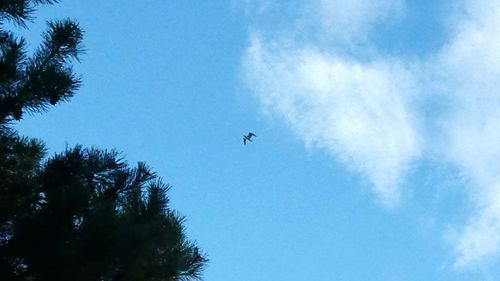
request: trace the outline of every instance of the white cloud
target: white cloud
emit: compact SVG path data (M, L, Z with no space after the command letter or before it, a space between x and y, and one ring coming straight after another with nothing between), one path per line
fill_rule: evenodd
M469 181L468 189L476 208L464 225L455 227L457 235L453 245L456 256L455 267L464 268L496 256L500 251L500 39L500 0L466 0L458 2L464 7L454 15L449 43L425 61L421 61L419 70L397 60L384 58L371 49L368 60L365 53L362 60L347 55L345 41L365 40L368 33L380 22L404 12L404 1L332 0L309 0L303 21L319 26L319 32L341 43L328 46L304 47L304 42L295 42L293 34L287 33L284 39L265 40L255 34L245 55L245 70L251 85L265 110L282 118L308 145L323 149L366 177L373 185L375 193L387 206L398 202L402 180L413 162L430 152L438 152L444 164L455 164ZM422 131L417 117L419 108L413 104L414 97L430 89L447 98L446 114L440 114L441 121L431 120L427 122L443 124L440 133Z
M287 50L281 47L268 48L266 43L255 37L248 50L246 60L246 68L250 80L265 109L276 113L285 120L296 133L309 145L320 147L339 158L350 167L364 174L373 183L375 191L381 200L388 205L397 203L399 195L399 183L409 164L420 152L416 133L405 104L413 86L411 76L404 67L394 62L373 62L364 64L312 49L299 49Z
M455 251L459 254L455 264L456 267L461 268L483 261L486 257L493 256L500 250L500 197L497 195L474 215L459 236L454 242ZM498 191L498 186L496 188Z
M500 104L500 37L500 6L498 1L485 0L483 1L467 1L465 8L466 13L456 24L456 33L451 42L441 52L438 67L444 75L444 79L450 99L454 101L453 109L445 129L448 134L450 145L444 148L450 160L456 164L471 181L472 185L470 192L477 207L475 214L470 218L456 242L455 249L458 255L455 266L464 267L493 255L500 250Z

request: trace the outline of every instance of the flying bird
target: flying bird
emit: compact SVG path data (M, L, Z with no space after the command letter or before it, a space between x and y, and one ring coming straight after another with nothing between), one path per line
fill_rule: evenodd
M252 142L251 138L254 137L256 137L256 135L250 132L248 134L243 136L243 141L245 146L247 141L248 141Z

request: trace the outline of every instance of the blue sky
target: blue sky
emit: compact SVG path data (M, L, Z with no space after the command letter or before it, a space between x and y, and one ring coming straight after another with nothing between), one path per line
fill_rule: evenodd
M118 149L130 163L146 160L172 187L172 206L187 217L188 234L208 253L211 261L204 275L206 281L237 280L323 280L418 281L499 280L500 222L500 79L500 2L496 0L423 1L411 0L325 0L283 1L267 0L193 1L74 1L40 9L28 35L35 47L46 20L69 17L78 20L85 31L86 53L74 68L83 75L84 85L71 102L52 108L48 113L26 118L18 126L23 134L45 140L52 154L74 144ZM242 135L250 130L258 136L253 143L243 146Z

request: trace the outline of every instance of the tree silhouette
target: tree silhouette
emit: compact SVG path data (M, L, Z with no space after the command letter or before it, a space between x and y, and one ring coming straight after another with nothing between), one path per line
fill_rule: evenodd
M60 21L49 22L47 31L43 36L43 42L31 57L26 56L26 41L22 38L18 38L11 32L2 29L4 20L9 20L21 26L25 26L25 21L30 19L36 4L45 3L53 3L57 1L4 0L0 4L0 85L1 89L0 108L0 119L2 123L12 120L20 120L24 112L39 112L47 109L49 105L56 105L59 101L66 100L73 95L80 85L80 79L73 73L70 61L77 58L82 51L82 32L77 23L68 19Z
M6 20L23 27L30 18L38 4L55 4L56 0L1 0L0 5L0 280L183 280L198 279L207 260L195 243L187 239L183 225L184 219L169 207L168 188L144 163L138 163L136 167L131 167L113 151L75 147L44 161L45 147L41 141L19 136L11 126L13 122L22 119L24 113L38 113L71 97L82 83L72 70L71 63L82 51L82 32L77 23L69 19L49 22L42 45L29 57L26 51L26 41L3 29Z

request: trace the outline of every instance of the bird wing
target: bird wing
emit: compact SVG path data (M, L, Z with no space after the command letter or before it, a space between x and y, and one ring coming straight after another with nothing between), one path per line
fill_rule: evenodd
M244 137L243 140L244 145L246 145L246 141L247 141L246 137Z
M250 132L248 133L248 137L254 137L252 136L256 137L256 135Z

